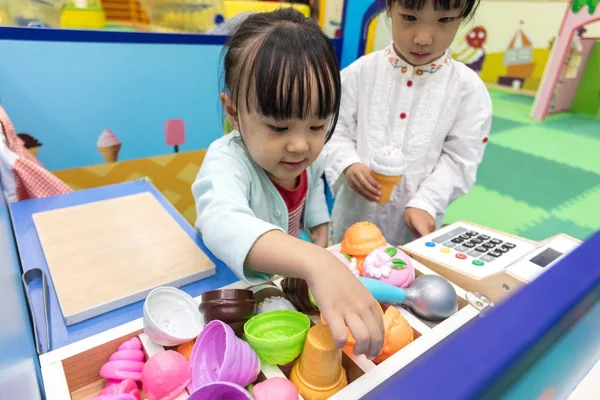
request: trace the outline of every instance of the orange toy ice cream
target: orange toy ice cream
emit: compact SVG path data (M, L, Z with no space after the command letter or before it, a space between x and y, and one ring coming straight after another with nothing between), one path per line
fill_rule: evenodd
M381 352L373 361L377 364L382 362L406 346L414 340L414 331L407 321L401 314L397 308L391 306L387 308L384 314L384 323L385 331L384 344Z
M349 329L347 328L348 339L344 348L346 352L353 353L354 347L356 342ZM320 315L321 322L323 325L327 325L322 313ZM382 314L384 314L383 310L380 304L378 303L379 306Z
M98 139L97 144L97 148L100 153L103 157L106 163L116 162L118 158L118 154L121 147L121 143L114 133L108 129L105 129L101 134Z
M376 154L371 161L370 165L371 173L376 180L381 184L381 195L378 204L384 204L388 203L396 185L402 179L406 169L406 163L405 158L400 148L393 146L383 146Z
M347 229L341 244L341 251L357 259L357 267L361 276L363 276L363 263L365 258L370 252L379 247L388 245L381 232L373 223L367 222L358 222Z

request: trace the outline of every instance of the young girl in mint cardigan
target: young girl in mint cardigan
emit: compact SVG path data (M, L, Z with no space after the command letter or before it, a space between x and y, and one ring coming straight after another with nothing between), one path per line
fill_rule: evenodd
M221 96L222 103L234 130L210 145L192 190L196 201L198 215L196 225L208 248L243 280L251 284L263 283L276 275L306 279L339 348L347 344L347 326L356 340L354 352L373 358L381 351L384 334L381 312L377 303L366 289L338 259L327 250L329 217L322 180L323 166L320 153L335 128L340 105L341 85L336 55L330 41L315 23L292 9L283 9L270 13L257 13L247 18L231 38L228 44L224 61L225 89ZM308 231L313 243L299 239L301 231Z

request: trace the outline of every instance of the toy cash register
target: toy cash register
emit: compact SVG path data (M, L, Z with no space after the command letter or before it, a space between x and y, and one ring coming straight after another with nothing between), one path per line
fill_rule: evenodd
M497 303L521 286L530 282L579 245L579 241L565 235L558 235L539 243L534 242L461 221L450 225L403 246L403 250L417 260L448 279L467 290L482 293Z

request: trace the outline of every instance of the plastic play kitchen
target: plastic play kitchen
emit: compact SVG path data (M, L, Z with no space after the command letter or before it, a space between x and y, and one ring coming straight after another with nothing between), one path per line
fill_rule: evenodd
M70 348L41 355L40 360L48 400L69 398L102 400L245 399L267 400L310 399L358 399L493 304L485 296L466 292L408 256L401 250L387 244L380 231L373 224L361 223L349 229L343 243L330 249L358 278L380 303L385 325L385 339L381 354L372 361L353 354L354 339L350 333L347 344L342 350L337 348L305 281L287 278L250 288L241 281L219 290L208 291L195 299L175 287L160 287L150 292L144 303L143 318L74 344Z

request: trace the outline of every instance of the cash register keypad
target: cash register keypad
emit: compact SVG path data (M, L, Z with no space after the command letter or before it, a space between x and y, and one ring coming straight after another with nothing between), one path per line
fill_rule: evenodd
M481 261L487 262L492 262L517 247L516 245L502 240L461 227L456 228L435 238L426 244L429 248L437 245L441 245L447 248L455 250L457 259L465 259L465 253L475 259L482 260L472 263L477 266L482 266Z

